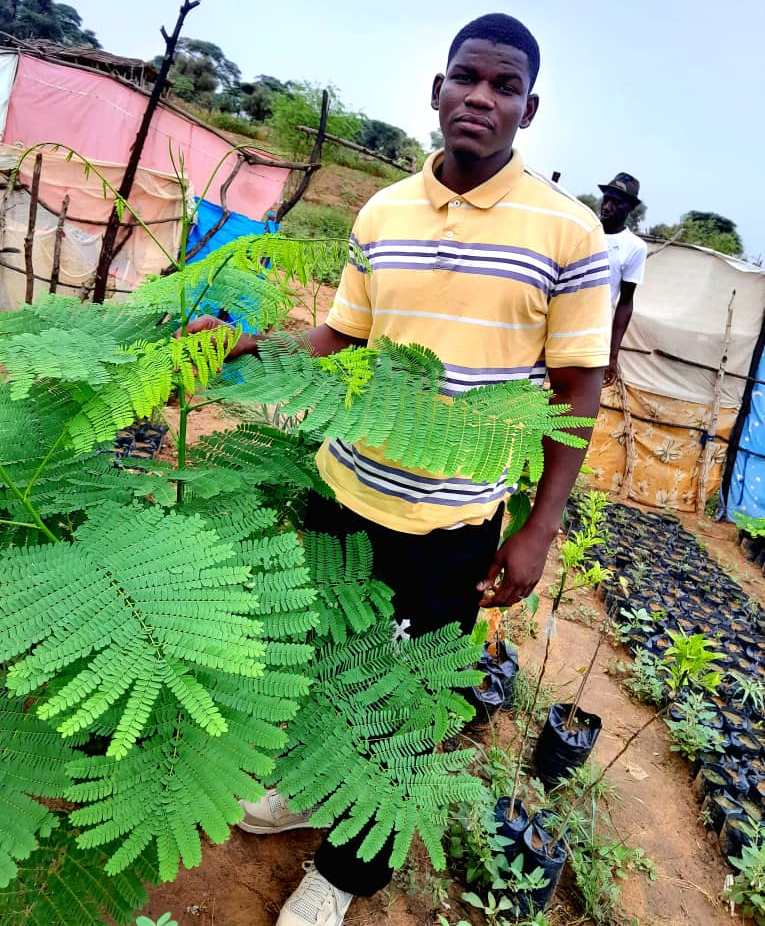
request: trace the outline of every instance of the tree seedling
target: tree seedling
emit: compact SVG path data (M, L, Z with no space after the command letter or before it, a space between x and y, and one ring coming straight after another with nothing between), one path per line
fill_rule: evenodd
M170 911L163 914L155 921L145 916L139 916L136 920L136 926L178 926L177 921L173 920Z
M668 705L655 713L628 738L622 747L603 769L596 779L584 790L560 823L550 846L558 845L566 831L571 815L627 751L636 739L654 722L665 715L683 692L690 689L698 689L711 693L715 692L720 683L722 676L715 663L717 654L712 645L702 634L687 635L680 631L668 631L672 644L666 651L660 668L669 694Z
M604 539L599 532L602 514L607 503L606 493L592 491L585 494L582 515L582 529L571 532L561 546L560 555L561 566L553 597L551 612L546 629L546 641L543 661L539 671L533 696L526 714L524 727L518 753L519 757L508 807L511 814L515 812L523 758L547 665L558 612L565 595L574 590L599 584L610 574L598 564L588 564L586 555L594 547L602 544ZM581 696L582 687L576 699Z

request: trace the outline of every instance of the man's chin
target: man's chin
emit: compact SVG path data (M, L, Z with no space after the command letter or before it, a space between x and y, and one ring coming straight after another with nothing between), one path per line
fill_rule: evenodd
M484 145L482 145L479 140L465 137L461 137L453 142L447 144L447 149L459 160L470 161L481 160L493 156L497 152Z

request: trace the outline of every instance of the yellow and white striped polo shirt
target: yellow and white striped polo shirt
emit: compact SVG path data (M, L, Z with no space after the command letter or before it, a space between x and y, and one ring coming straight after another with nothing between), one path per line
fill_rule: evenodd
M611 323L608 256L601 225L589 209L550 182L525 168L517 151L505 167L485 183L459 196L443 185L434 174L443 153L431 154L422 172L379 192L361 209L352 235L367 256L372 272L348 262L326 323L342 333L373 342L382 335L401 343L417 343L432 349L445 364L444 394L452 396L472 388L511 379L527 378L541 384L549 367L603 367L609 362ZM479 523L491 517L508 491L502 480L491 485L401 468L386 460L383 450L328 439L317 454L318 469L341 503L368 519L397 531L420 534L465 523Z

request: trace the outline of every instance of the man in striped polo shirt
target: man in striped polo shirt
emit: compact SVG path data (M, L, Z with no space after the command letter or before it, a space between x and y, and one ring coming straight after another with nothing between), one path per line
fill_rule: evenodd
M435 77L431 103L438 112L446 148L430 156L421 172L376 194L360 212L352 234L372 268L348 262L326 324L310 331L306 337L314 353L325 356L354 344L373 343L382 336L431 348L445 363L444 394L453 396L471 388L512 379L549 380L558 400L571 405L574 416L596 415L604 369L608 365L611 327L608 256L600 223L587 208L526 167L512 144L518 129L530 126L539 100L531 91L539 68L539 47L530 32L514 18L494 13L470 23L458 33L449 51L446 73ZM545 447L545 465L532 513L520 532L499 546L505 486L404 469L373 448L331 439L318 451L317 466L340 504L312 498L306 528L338 534L365 529L373 544L376 575L393 587L397 619L416 635L456 620L469 631L481 605L506 606L529 594L541 576L547 554L584 455L582 451L549 441ZM340 926L353 895L369 895L388 884L390 844L369 864L355 857L360 838L340 848L323 842L312 868L283 908L277 926ZM306 815L292 814L280 795L271 793L258 804L246 804L242 829L259 834L306 826ZM242 338L236 352L257 351L257 338ZM191 325L192 331L220 323L205 318Z

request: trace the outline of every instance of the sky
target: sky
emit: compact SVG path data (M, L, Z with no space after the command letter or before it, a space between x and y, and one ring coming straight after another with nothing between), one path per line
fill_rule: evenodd
M594 192L622 169L639 177L649 224L672 222L689 209L718 212L737 222L748 256L765 256L765 66L761 49L765 28L765 5L759 0L733 0L725 5L704 0L644 0L636 5L602 0L522 0L503 7L473 0L390 0L370 7L348 0L283 0L279 4L220 0L206 0L188 16L184 35L214 42L240 67L245 79L259 74L336 85L346 106L401 127L429 147L429 133L437 127L437 115L429 108L430 88L434 74L443 69L451 38L468 20L487 12L505 11L520 18L538 38L543 59L537 86L542 105L532 126L518 135L515 143L527 164L544 173L561 172L561 184L572 193ZM151 58L164 48L158 27L173 27L180 0L132 0L127 4L104 0L72 0L87 27L94 30L105 49L128 56Z

